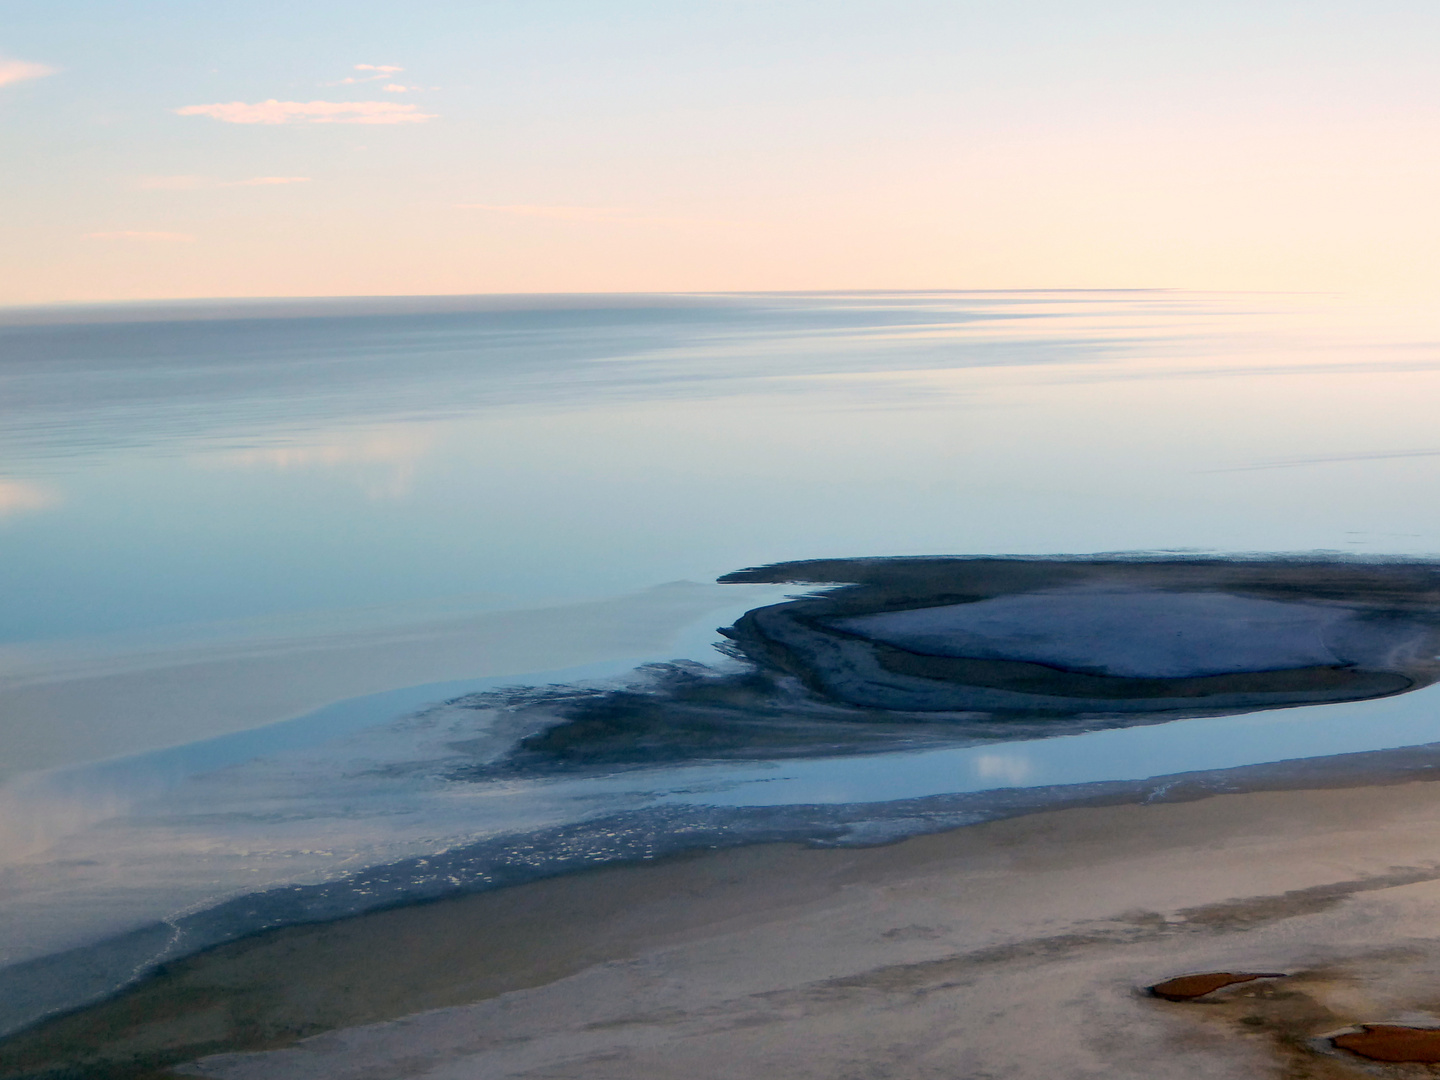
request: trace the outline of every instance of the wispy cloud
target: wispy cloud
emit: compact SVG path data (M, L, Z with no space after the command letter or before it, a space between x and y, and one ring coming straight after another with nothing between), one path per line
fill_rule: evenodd
M194 235L174 232L122 230L120 231L98 232L84 234L87 239L150 242L193 242L197 239Z
M180 116L207 116L227 123L252 124L323 123L364 124L389 124L420 123L437 118L435 114L420 113L417 105L377 101L345 102L312 101L308 102L269 100L256 103L234 102L186 106L172 110Z
M466 203L457 205L462 209L476 209L512 216L586 222L645 221L652 219L625 208L584 206L532 204L500 204Z
M679 226L704 226L722 224L716 221L652 212L624 207L547 204L509 204L465 203L456 205L460 209L479 210L506 216L592 224Z
M46 509L59 503L59 496L54 492L30 483L0 478L0 517Z
M188 190L208 186L206 178L194 175L176 175L172 176L155 176L143 177L136 182L139 188L147 190Z
M174 176L154 176L144 177L137 181L137 186L145 190L190 190L216 188L284 185L312 182L312 177L287 177L269 176L255 177L241 180L225 181L197 175L176 175Z
M238 181L222 182L219 186L225 187L246 186L273 186L312 182L312 178L308 177L282 176L261 176Z
M347 85L383 80L404 71L403 67L392 65L355 64L353 70L370 73L362 76L350 76L333 83L325 84L330 86Z
M0 58L0 87L23 81L47 76L56 73L56 69L43 64Z

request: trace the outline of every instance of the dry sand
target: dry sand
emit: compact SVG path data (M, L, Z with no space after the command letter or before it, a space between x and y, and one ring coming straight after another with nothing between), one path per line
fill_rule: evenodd
M524 1078L608 1080L803 1078L1082 1078L1430 1076L1423 1066L1384 1066L1335 1049L1323 1036L1363 1023L1440 1024L1440 785L1418 781L1394 786L1224 795L1189 803L1076 808L1035 814L869 849L746 848L572 876L481 895L260 935L178 964L128 995L0 1045L0 1073L89 1057L92 1076L128 1076L123 1060L157 1063L229 1048L295 1045L270 1052L211 1055L183 1072L228 1080ZM1239 984L1192 1002L1162 1002L1140 988L1182 974L1208 971L1287 971L1289 978Z

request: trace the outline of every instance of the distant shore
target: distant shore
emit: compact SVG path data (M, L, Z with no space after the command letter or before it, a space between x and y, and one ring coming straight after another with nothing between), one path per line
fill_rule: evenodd
M1073 807L980 824L871 849L820 849L770 844L574 874L488 893L269 932L176 963L123 996L0 1043L0 1075L106 1076L161 1076L165 1065L221 1053L181 1072L233 1080L307 1078L446 1076L615 1078L914 1076L1160 1077L1370 1074L1316 1037L1356 1022L1440 1020L1440 947L1432 938L1440 903L1440 786L1408 777L1433 774L1435 750L1368 756L1392 769L1295 772L1289 790L1221 794L1186 802ZM1287 971L1289 979L1235 988L1198 1003L1163 1003L1139 992L1146 985L1193 970ZM290 1046L273 1054L226 1053Z

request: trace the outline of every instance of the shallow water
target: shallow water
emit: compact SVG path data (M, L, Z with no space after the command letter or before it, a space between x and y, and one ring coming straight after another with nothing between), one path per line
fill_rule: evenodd
M682 657L723 665L712 629L795 588L708 585L736 568L814 556L1184 550L1429 555L1440 549L1433 408L1440 385L1440 346L1419 317L1361 310L1324 298L1129 292L411 300L12 313L0 321L0 589L0 725L5 987L4 1027L112 989L156 959L259 927L681 846L762 838L879 839L984 817L984 802L901 811L901 801L1152 777L1440 741L1433 689L1392 698L971 745L888 746L885 753L814 754L486 779L462 769L521 737L484 708L416 709L501 685L623 678L638 663Z

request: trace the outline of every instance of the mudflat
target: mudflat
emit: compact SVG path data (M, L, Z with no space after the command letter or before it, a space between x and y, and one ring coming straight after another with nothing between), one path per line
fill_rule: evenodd
M1440 784L1412 782L1397 785L1227 794L1183 803L1068 808L978 825L871 849L821 849L769 844L577 874L488 893L263 934L176 963L119 998L48 1023L0 1043L0 1075L155 1076L164 1069L225 1079L512 1077L661 1078L1034 1076L1095 1077L1367 1076L1386 1066L1348 1051L1332 1037L1368 1024L1440 1025ZM1191 1001L1165 1002L1144 989L1167 979L1208 972L1283 972L1284 978L1240 982Z

